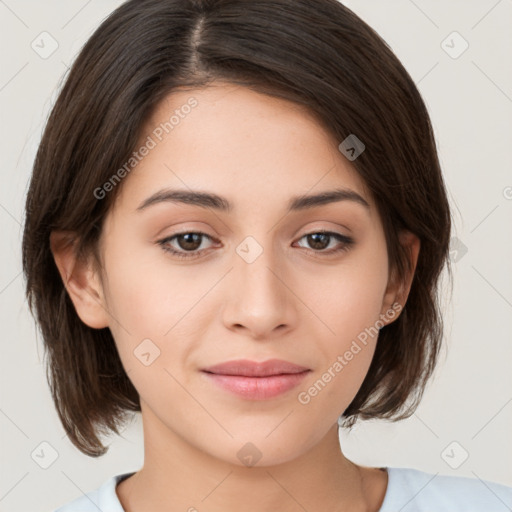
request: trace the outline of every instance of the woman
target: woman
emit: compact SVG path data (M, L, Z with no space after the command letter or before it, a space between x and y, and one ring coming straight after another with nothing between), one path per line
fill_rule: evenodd
M442 477L407 468L371 468L352 463L339 447L338 426L349 428L360 418L404 419L414 413L436 364L443 332L436 291L441 270L448 263L451 217L428 112L412 80L382 38L338 1L274 0L130 0L119 7L94 33L76 60L49 119L37 156L27 199L23 254L28 296L42 331L49 358L50 385L58 414L71 441L86 455L99 456L107 452L97 434L116 432L130 411L142 413L145 457L141 470L115 476L98 489L57 510L66 511L219 510L359 510L387 512L398 510L498 510L507 499L512 505L512 488L462 477Z

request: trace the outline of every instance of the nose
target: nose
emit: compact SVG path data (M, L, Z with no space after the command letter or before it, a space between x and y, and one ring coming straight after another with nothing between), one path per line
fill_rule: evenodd
M281 335L287 330L292 329L297 317L296 304L292 290L292 285L287 280L284 270L284 262L273 252L271 246L263 247L253 241L253 245L239 246L233 257L233 268L227 277L225 301L223 309L223 321L227 329L245 331L254 339L268 339L276 335Z

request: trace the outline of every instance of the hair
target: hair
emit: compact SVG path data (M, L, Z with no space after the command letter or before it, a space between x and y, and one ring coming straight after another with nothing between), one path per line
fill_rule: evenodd
M36 156L26 201L22 254L28 304L42 332L47 362L47 377L59 418L72 443L86 455L97 457L107 452L97 434L118 433L129 412L141 412L138 393L124 370L110 330L90 328L79 318L58 271L49 243L52 230L70 231L69 241L78 258L97 254L103 222L123 183L99 200L94 193L131 157L143 128L162 99L174 91L206 87L220 80L305 106L339 142L354 133L365 145L365 150L351 163L372 195L383 224L391 273L401 278L411 269L409 255L399 242L398 233L405 228L420 238L421 246L408 299L398 318L381 328L371 366L357 394L342 415L344 426L351 428L358 419L378 418L397 421L413 415L435 368L442 343L443 325L439 304L439 280L445 263L450 271L449 250L451 216L428 112L415 83L385 41L369 25L336 0L130 0L120 5L94 32L75 59L48 119Z

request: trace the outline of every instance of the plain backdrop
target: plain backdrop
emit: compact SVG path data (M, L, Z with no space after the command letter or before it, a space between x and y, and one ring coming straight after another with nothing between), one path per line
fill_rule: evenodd
M380 421L362 423L340 437L345 454L357 463L373 466L402 466L440 474L468 476L512 485L512 335L512 160L510 148L512 140L512 0L451 0L351 0L346 3L387 41L416 83L430 111L455 221L452 243L454 266L454 293L450 303L447 294L443 308L446 327L445 346L436 372L415 415L397 424ZM50 397L43 362L43 348L25 299L20 251L25 197L33 161L44 123L61 85L62 76L86 40L105 17L122 2L114 0L24 0L0 0L1 73L0 78L1 133L0 210L1 245L0 286L1 355L0 360L0 512L49 511L98 486L116 474L139 469L143 461L142 429L139 415L125 428L121 437L108 437L109 453L98 460L79 453L65 435ZM42 55L32 47L44 36L45 47L52 55Z

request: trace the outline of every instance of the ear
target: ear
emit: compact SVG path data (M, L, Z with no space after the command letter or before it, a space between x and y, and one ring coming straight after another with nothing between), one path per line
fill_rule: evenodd
M402 246L404 246L409 257L410 267L410 271L404 276L397 276L395 272L390 278L384 295L381 313L381 319L386 325L397 319L405 305L409 294L417 263L420 247L420 240L416 235L406 230L399 232L399 240Z
M109 326L109 317L104 297L103 288L98 271L93 267L92 256L86 262L76 256L75 249L75 239L74 234L68 231L52 231L50 237L50 246L55 262L67 291L81 320L89 327L99 329Z

